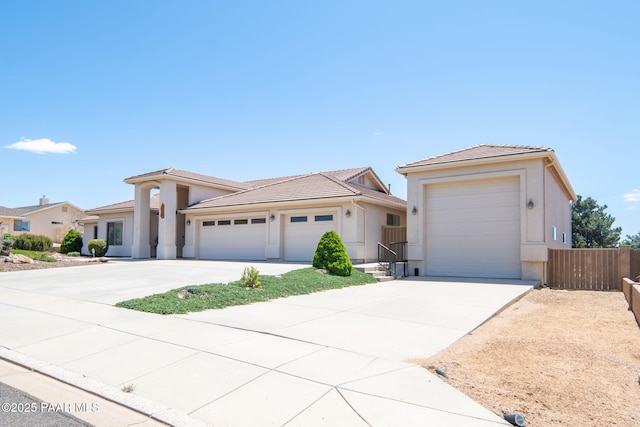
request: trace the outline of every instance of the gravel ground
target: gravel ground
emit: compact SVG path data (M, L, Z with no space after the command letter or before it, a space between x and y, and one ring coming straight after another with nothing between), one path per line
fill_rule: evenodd
M434 372L438 369L444 371L450 379L441 378L500 416L506 413L522 413L530 426L640 426L640 330L622 292L570 291L543 289L533 291L473 332L432 358L411 360Z
M86 265L89 263L93 264L96 260L95 258L81 257L70 257L54 253L50 255L56 259L56 262L51 262L35 261L29 264L15 264L11 262L4 262L4 258L0 256L0 272L15 271L20 271L38 269L66 267Z

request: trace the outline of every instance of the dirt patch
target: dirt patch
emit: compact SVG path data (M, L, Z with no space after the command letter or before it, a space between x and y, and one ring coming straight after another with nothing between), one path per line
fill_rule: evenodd
M473 332L430 359L410 360L434 372L439 369L445 372L449 378L444 380L500 416L506 413L522 413L530 426L640 426L640 330L622 292L566 291L543 289L534 291Z
M54 262L33 261L33 263L25 264L15 264L11 262L4 262L4 258L0 257L0 272L19 271L53 268L67 267L87 265L95 265L99 263L97 258L81 257L71 257L52 252L51 256L57 260Z

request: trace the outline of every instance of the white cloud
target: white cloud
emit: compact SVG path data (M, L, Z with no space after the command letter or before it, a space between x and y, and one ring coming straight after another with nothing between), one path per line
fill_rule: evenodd
M22 138L20 141L6 146L4 148L27 151L39 154L51 153L60 154L66 154L76 152L77 147L67 142L61 142L57 143L47 138L33 140Z
M625 194L624 197L625 201L630 202L640 202L640 190L638 189L634 189L629 193Z

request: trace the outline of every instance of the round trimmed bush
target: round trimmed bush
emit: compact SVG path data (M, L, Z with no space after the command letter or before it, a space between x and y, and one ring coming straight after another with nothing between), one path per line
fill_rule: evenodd
M60 252L64 254L68 254L70 252L80 252L82 248L83 244L83 236L77 231L71 228L65 236L61 244L60 248Z
M108 242L103 239L91 239L88 244L88 248L89 254L93 254L97 257L102 257L107 253L108 249Z
M327 231L321 238L317 246L312 263L313 267L320 269L325 269L332 274L343 276L351 276L352 264L347 254L346 248L343 243L339 235L334 231Z

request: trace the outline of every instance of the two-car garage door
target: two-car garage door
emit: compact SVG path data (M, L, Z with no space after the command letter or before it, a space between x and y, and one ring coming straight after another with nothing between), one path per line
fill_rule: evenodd
M233 260L266 260L267 228L267 219L263 217L254 218L243 216L221 219L200 221L199 226L198 247L200 259ZM285 261L311 262L318 242L323 234L327 231L337 229L337 211L306 212L282 215L280 225L282 230L281 237L281 254Z
M427 275L434 276L483 277L498 278L521 278L520 247L521 236L520 223L520 190L518 177L492 179L427 185L425 190L426 202L426 259Z

